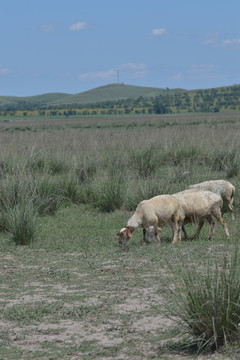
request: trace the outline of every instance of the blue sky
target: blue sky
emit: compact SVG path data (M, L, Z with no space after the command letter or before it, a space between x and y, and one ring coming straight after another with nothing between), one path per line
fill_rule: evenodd
M0 5L0 95L15 96L27 96L53 92L78 93L100 86L118 82L119 73L119 81L125 84L163 88L175 88L196 89L240 84L240 0L234 0L123 0L119 1L109 0L1 0Z

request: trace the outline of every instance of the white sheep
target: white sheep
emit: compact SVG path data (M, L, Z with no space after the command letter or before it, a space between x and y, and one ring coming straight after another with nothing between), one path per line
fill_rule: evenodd
M186 230L185 232L184 224L191 223L198 223L198 228L194 237L198 238L199 235L204 223L205 218L209 224L209 237L211 240L214 234L214 230L215 224L212 218L212 216L216 218L222 225L224 229L225 233L227 239L229 239L229 234L226 222L223 219L221 213L221 209L223 205L223 201L221 197L213 192L209 191L194 189L190 189L172 195L178 200L180 208L180 226L184 233L185 237L187 237Z
M207 181L189 186L189 189L198 189L207 190L217 194L220 195L224 202L226 202L231 212L232 218L233 219L235 219L235 211L233 206L233 202L235 191L235 187L229 182L225 180L209 180L211 181Z
M134 213L128 221L124 228L121 229L118 234L119 239L118 240L120 245L124 245L125 246L127 242L132 236L133 231L139 227L143 227L143 241L146 242L146 229L153 225L155 239L160 242L159 234L161 230L161 228L167 225L171 226L173 231L173 242L177 242L180 241L179 237L180 229L178 224L179 220L179 206L178 202L174 196L170 195L160 195L152 198L148 200L144 200L139 203Z

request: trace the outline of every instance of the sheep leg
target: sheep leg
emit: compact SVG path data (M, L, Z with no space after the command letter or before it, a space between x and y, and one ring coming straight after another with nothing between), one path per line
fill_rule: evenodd
M214 217L220 222L224 229L225 234L227 239L228 240L230 236L229 233L228 228L226 223L222 217L221 214L221 210L219 209L217 210L215 210L213 214Z
M215 223L211 216L207 218L208 224L209 222L209 232L208 239L212 240L211 239L213 238L215 231Z
M235 210L233 206L233 198L231 198L228 202L228 206L231 212L232 220L236 219L235 218Z
M147 243L146 236L146 230L147 229L143 228L143 236L142 245L145 245Z
M204 221L200 221L198 225L197 231L196 232L193 237L193 239L198 239L199 237L199 235L204 224Z
M181 226L183 227L181 227L184 234L184 240L189 240L189 237L188 236L184 225Z
M173 234L173 238L172 242L174 243L179 242L181 242L181 225L180 227L179 223L175 217L173 217L171 226L172 228Z
M154 234L157 241L159 244L161 242L160 237L160 235L159 235L161 231L161 228L157 225L155 226L154 227Z

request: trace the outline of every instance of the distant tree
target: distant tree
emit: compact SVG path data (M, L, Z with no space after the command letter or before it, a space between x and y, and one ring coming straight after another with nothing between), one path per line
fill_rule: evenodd
M153 104L153 110L155 114L163 114L167 113L167 108L165 104L163 103L163 99L159 97L156 97Z

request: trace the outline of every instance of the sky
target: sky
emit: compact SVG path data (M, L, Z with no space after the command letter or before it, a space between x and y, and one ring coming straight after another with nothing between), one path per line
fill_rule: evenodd
M240 0L234 0L66 0L0 0L0 96L29 96L57 92L76 94L101 86L118 82L130 85L147 86L161 88L183 88L187 90L208 88L240 84Z

